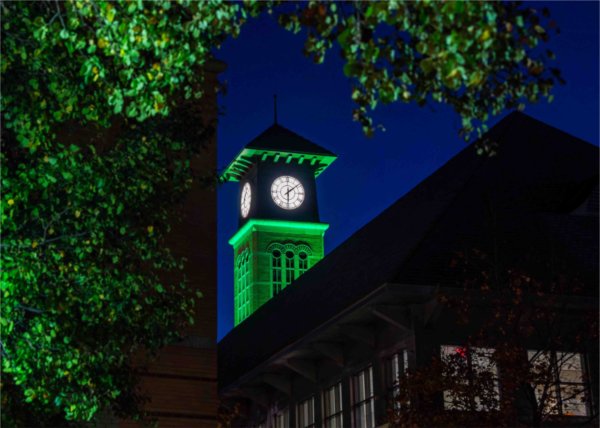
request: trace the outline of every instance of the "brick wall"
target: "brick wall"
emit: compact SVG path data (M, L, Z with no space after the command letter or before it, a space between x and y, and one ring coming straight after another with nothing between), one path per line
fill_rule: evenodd
M157 419L159 427L215 427L218 402L217 393L216 345L217 323L217 259L216 190L196 182L185 203L183 222L174 228L169 244L176 254L185 256L188 261L184 272L191 287L202 292L203 297L196 309L195 323L188 332L189 336L182 343L174 344L163 349L156 360L151 363L142 378L142 389L151 398L145 409ZM213 64L207 73L205 94L197 110L198 118L207 122L216 120L217 115L217 97L215 91L218 73L225 69L222 64ZM216 170L216 133L208 145L192 163L193 168L200 173L209 173ZM117 426L121 428L142 426L132 421L120 421Z

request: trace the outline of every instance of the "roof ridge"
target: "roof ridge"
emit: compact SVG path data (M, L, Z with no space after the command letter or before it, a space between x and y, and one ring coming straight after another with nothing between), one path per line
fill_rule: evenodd
M245 145L245 148L256 148L273 150L278 151L321 154L336 156L333 152L313 142L307 138L277 123L269 127ZM285 139L282 145L281 139Z

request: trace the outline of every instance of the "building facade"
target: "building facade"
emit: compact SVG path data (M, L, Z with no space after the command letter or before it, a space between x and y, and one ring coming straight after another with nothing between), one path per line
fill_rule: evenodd
M196 179L183 206L183 221L174 226L167 243L176 255L186 257L185 274L191 290L199 290L203 297L195 307L194 324L189 327L184 340L161 349L157 357L148 362L145 358L137 363L141 376L141 389L149 400L144 406L149 419L155 420L160 427L189 428L214 427L217 422L218 395L217 390L217 257L217 213L216 192ZM206 66L204 83L205 87L203 98L193 102L185 112L194 120L199 121L205 128L216 127L218 74L226 68L224 63L214 61ZM191 160L191 167L199 175L208 175L217 168L217 146L216 133L212 133L197 157ZM97 426L139 427L145 424L129 420L118 420L108 415L106 423L100 422Z
M512 113L486 135L498 145L498 155L490 158L477 155L474 146L469 146L299 277L252 311L246 319L236 318L237 325L219 344L219 391L225 408L240 410L232 425L264 427L373 427L398 422L409 405L424 413L467 415L508 415L513 425L576 425L597 423L598 407L598 346L592 321L598 314L598 148L520 113ZM416 394L400 408L399 395L419 370L426 370L437 361L449 362L450 368L464 365L467 370L459 382L463 389L475 391L482 373L492 375L491 391L471 393L471 401L463 404L450 386L438 386L431 403ZM537 332L526 336L515 358L533 372L546 373L543 384L539 376L510 390L512 369L496 352L506 343L497 335L500 330L489 330L476 347L468 345L490 322L515 313L516 308L525 308L529 316L517 326L531 326ZM273 275L279 267L272 252L270 262L254 264L260 275ZM532 314L556 313L551 328ZM247 236L253 222L243 219L237 236ZM470 303L462 312L448 302L466 302ZM257 160L250 160L244 172L256 167ZM522 280L537 287L522 288ZM242 183L240 213L244 209ZM271 245L267 236L262 247ZM286 240L281 234L272 240Z

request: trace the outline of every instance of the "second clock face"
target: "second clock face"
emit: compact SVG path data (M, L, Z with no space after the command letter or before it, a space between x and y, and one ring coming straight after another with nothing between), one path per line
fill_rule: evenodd
M250 209L251 203L251 188L249 183L245 183L242 190L241 198L240 202L241 210L242 217L245 218L247 217Z
M304 201L305 195L305 191L300 181L293 177L289 176L282 176L275 179L271 187L271 193L274 203L283 209L292 210L298 208Z

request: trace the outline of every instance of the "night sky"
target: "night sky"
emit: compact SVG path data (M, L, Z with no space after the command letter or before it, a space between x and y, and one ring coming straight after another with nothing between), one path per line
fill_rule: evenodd
M244 146L273 123L273 94L278 94L278 120L279 124L336 153L339 157L317 180L321 221L331 225L325 236L326 254L332 250L465 147L465 142L458 137L460 118L448 108L441 106L421 108L414 105L396 104L380 107L374 115L375 122L383 125L386 130L369 139L363 135L359 125L351 120L353 105L350 99L350 84L342 72L343 63L336 51L332 51L324 64L314 64L302 54L303 36L290 33L279 27L274 17L265 16L247 23L238 39L227 41L216 55L229 66L220 78L227 83L227 94L220 97L220 105L223 110L218 129L218 166L223 169ZM552 36L546 46L557 54L556 65L560 68L567 83L554 89L554 102L526 106L525 113L598 146L599 89L598 2L554 2L531 4L536 8L549 7L562 32ZM218 340L233 328L233 251L227 242L237 229L238 207L238 183L228 183L218 188ZM503 116L492 119L490 127Z

